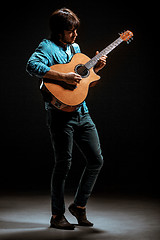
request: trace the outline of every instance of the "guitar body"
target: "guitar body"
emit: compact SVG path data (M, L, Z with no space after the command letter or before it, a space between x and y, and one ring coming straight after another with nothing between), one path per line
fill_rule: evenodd
M81 75L82 76L82 80L75 86L70 84L68 84L62 81L57 81L48 79L44 79L44 84L48 91L52 94L53 98L51 102L55 107L61 110L69 112L75 111L80 104L86 99L88 92L90 84L100 79L100 76L99 76L94 72L93 67L90 69L83 69L85 64L90 60L90 58L84 54L80 53L76 53L78 54L75 54L70 62L66 64L58 64L51 66L51 69L60 72L64 73L75 72Z
M50 92L52 95L52 99L51 103L57 108L64 111L69 112L75 111L80 104L86 99L88 93L89 87L94 85L94 83L100 79L100 75L99 77L94 71L93 68L99 59L104 55L108 55L109 51L110 52L122 42L125 41L128 43L130 42L134 34L130 31L128 30L123 33L121 33L119 38L112 43L91 59L87 56L85 54L79 53L75 54L70 62L66 64L58 64L51 66L51 70L52 69L56 71L64 73L75 72L82 76L82 80L75 86L75 85L68 84L62 81L58 81L46 79L44 79L44 84L46 88L46 90Z

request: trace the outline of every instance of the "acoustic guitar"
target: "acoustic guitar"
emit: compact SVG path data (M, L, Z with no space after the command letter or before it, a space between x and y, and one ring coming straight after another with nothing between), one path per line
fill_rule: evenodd
M52 99L51 103L58 109L63 111L70 112L75 111L79 106L86 98L89 90L89 87L95 82L99 80L101 78L94 71L93 67L95 66L98 61L103 55L107 55L116 47L125 40L128 44L130 42L134 34L130 31L128 30L123 33L120 34L120 37L104 49L98 54L91 59L87 56L84 54L80 53L76 53L72 58L70 62L66 64L58 64L51 66L51 70L52 69L56 71L65 73L74 72L80 75L81 75L82 79L77 85L74 85L68 84L62 81L58 81L51 79L43 79L44 83L44 84L47 89L52 95Z

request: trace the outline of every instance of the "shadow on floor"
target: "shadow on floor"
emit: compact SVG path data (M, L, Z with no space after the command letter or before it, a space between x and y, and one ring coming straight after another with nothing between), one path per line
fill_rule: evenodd
M99 236L104 233L106 234L106 231L103 231L100 229L92 227L90 228L86 227L82 227L77 225L76 226L75 230L71 231L72 230L60 230L48 227L48 225L44 224L28 223L24 222L16 222L0 221L0 228L1 232L0 235L0 239L15 240L20 240L18 239L25 240L54 240L60 240L62 239L67 240L71 240L92 239L106 239L106 237L102 238Z

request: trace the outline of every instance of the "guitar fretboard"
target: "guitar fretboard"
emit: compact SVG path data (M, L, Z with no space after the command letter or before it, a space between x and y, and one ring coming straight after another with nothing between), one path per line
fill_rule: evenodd
M98 54L95 56L85 64L85 66L88 70L96 65L97 61L103 56L106 55L119 45L122 41L123 42L124 41L120 38L122 37L120 37L117 39L112 43L104 49Z

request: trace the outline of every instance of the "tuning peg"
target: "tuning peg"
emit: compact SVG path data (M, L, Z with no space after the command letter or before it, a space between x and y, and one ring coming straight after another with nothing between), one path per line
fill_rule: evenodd
M131 41L131 40L130 38L127 42L128 45Z

